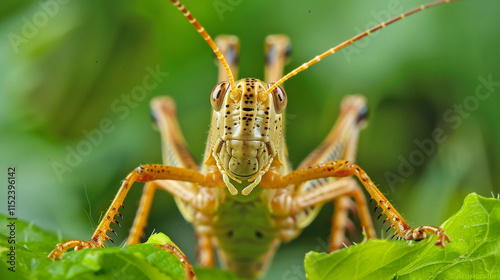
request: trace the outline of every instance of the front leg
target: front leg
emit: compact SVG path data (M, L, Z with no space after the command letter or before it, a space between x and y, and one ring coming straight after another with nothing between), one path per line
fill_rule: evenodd
M346 177L354 175L358 177L359 180L377 203L377 208L382 208L384 214L389 217L383 222L391 222L390 228L396 228L395 234L406 240L414 240L419 241L425 238L427 234L435 234L437 237L434 244L445 248L445 241L450 242L450 239L443 229L435 226L421 226L413 230L399 213L378 189L365 172L357 165L345 160L332 161L301 169L292 172L287 175L282 177L277 174L269 174L267 178L261 184L262 187L271 189L278 188L283 188L289 185L297 185L307 181L321 178L334 177ZM302 209L313 203L317 200L321 200L323 195L328 193L326 189L318 188L312 191L301 195L308 196L293 202L300 202L309 201L308 203L300 204L295 203L291 205L292 209Z
M120 225L118 221L113 218L117 215L122 216L118 211L120 207L123 207L123 202L127 194L134 182L151 182L157 180L174 180L190 182L209 187L217 187L221 184L215 181L213 174L204 175L196 171L188 169L163 165L151 164L153 165L144 165L140 166L130 173L123 182L111 205L105 214L89 241L75 240L68 241L57 244L55 249L49 254L48 258L55 259L59 259L66 250L73 248L77 250L89 248L103 248L105 240L113 241L107 234L108 231L115 232L110 226L112 222ZM170 188L167 191L186 202L196 209L216 207L216 200L211 202L200 198L195 191L183 188L176 184L169 184Z

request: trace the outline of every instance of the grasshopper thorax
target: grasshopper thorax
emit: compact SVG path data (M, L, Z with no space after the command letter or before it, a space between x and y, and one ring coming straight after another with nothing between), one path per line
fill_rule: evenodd
M212 127L217 127L211 138L212 151L218 167L231 194L236 195L238 191L229 180L231 179L239 183L246 180L252 183L241 192L247 196L260 181L262 176L267 172L274 158L277 154L281 139L283 118L282 113L286 106L287 101L286 94L282 87L278 87L270 93L265 94L271 85L254 78L246 78L235 82L235 89L231 88L230 83L222 82L215 86L211 95L211 102L213 109Z

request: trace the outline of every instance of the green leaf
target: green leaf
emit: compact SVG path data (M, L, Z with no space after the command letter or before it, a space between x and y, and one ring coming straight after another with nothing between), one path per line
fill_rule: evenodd
M0 271L1 279L164 279L168 280L175 279L185 279L183 267L177 257L154 246L158 244L171 244L178 248L164 233L158 233L151 236L146 243L120 248L89 249L77 251L71 251L64 254L61 260L50 260L46 257L59 241L57 237L38 228L32 224L16 219L15 247L16 246L15 272L8 271L9 252L12 245L7 242L10 235L10 229L6 227L0 228L0 248L1 260ZM214 269L197 269L198 279L222 279L233 280L237 279L233 274ZM0 215L1 220L6 221L7 217Z
M306 255L305 266L308 279L440 279L469 279L473 278L494 279L500 277L500 200L471 194L465 200L464 205L460 211L444 223L443 227L453 241L448 243L445 250L433 245L433 237L421 242L397 242L386 240L374 240L329 254L311 252ZM48 254L60 240L54 235L46 232L27 222L16 220L16 272L12 273L7 271L10 248L9 239L10 231L8 227L0 227L0 271L1 279L108 279L112 278L129 279L184 279L184 271L180 262L175 256L154 246L156 244L174 244L167 236L161 233L152 235L146 243L122 248L114 248L92 249L67 252L59 262L47 259ZM234 274L216 269L194 268L199 279L238 280ZM0 219L6 221L7 217L0 215Z
M500 278L500 200L492 198L485 198L473 193L467 196L461 210L445 222L442 226L452 240L444 250L433 244L435 237L431 237L422 242L397 242L386 240L374 240L329 254L310 252L306 255L305 262L306 275L309 280L323 279L474 279L495 279Z
M16 251L16 276L21 276L25 278L54 279L107 279L115 277L122 279L184 279L184 272L180 261L173 255L154 246L155 242L171 243L170 239L161 233L154 236L154 241L149 244L142 244L119 248L111 248L95 249L67 252L61 260L56 261L47 259L48 252L54 247L58 240L53 236L48 234L33 226L27 227L25 222L17 221L15 226L20 228L21 235L16 236ZM2 237L0 248L2 252L2 263L6 262L7 255L2 251L8 251L10 246L4 242Z

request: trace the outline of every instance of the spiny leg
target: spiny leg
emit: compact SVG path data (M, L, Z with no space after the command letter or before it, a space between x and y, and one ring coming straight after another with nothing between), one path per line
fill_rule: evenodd
M71 248L82 249L87 248L104 247L104 240L113 240L105 234L108 230L114 232L109 226L111 222L119 223L114 219L114 215L121 215L118 211L131 185L135 182L149 182L161 179L174 180L196 183L201 186L216 187L223 185L219 174L208 173L204 175L196 171L197 166L186 147L175 117L175 109L173 101L167 97L159 97L152 101L153 116L162 134L163 157L165 162L177 166L157 165L145 165L139 167L127 176L110 207L89 241L72 240L58 244L55 249L50 253L49 258L60 258L65 251ZM156 184L161 184L160 188L172 194L178 199L197 209L214 209L216 203L211 198L206 196L200 200L198 196L198 190L194 184L189 184L172 181L168 184L162 184L159 180ZM128 244L138 243L148 216L150 204L153 198L155 184L151 185L146 188L137 217L130 237Z
M123 206L123 202L127 194L134 182L149 182L157 180L175 180L196 183L202 186L211 187L218 187L219 182L214 182L211 174L206 176L196 171L187 169L163 165L154 165L144 165L140 166L130 173L123 182L111 205L105 214L89 241L71 240L57 244L55 249L49 254L49 258L59 259L65 251L71 248L79 249L104 247L104 240L113 240L105 234L109 231L115 232L109 225L113 222L119 225L118 221L114 219L115 215L121 215L118 211L119 207ZM171 184L172 188L167 191L189 204L196 209L213 206L216 202L199 201L196 192Z
M427 234L435 234L437 237L434 244L445 248L445 241L450 242L450 239L443 229L435 226L421 226L413 230L399 213L378 189L365 172L357 165L345 160L331 161L306 168L294 171L283 177L277 176L273 176L263 184L261 182L261 187L266 188L282 188L286 186L300 184L306 181L322 178L331 177L346 177L354 175L358 178L363 185L370 194L373 200L377 201L378 207L382 208L383 213L389 217L385 220L392 223L390 228L394 227L396 230L395 234L406 240L414 240L419 241L425 238ZM292 207L301 207L301 205L295 205Z

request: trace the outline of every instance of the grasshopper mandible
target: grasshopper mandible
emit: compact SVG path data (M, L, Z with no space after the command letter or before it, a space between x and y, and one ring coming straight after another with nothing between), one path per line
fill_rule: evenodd
M109 208L89 241L73 240L59 243L48 257L58 259L70 248L80 249L104 247L104 240L112 240L107 235L108 231L115 232L110 226L114 219L128 192L134 182L146 183L134 224L126 245L139 243L148 217L155 191L161 189L172 194L184 218L193 224L198 239L197 260L201 266L214 266L216 249L222 265L242 277L257 278L263 274L279 244L293 239L314 220L323 204L333 200L335 207L329 249L334 250L341 248L348 222L348 209L355 207L368 240L376 237L363 191L352 175L356 176L383 212L388 218L382 222L389 222L395 230L394 236L406 240L422 240L429 234L436 235L435 245L445 248L445 241L451 241L442 228L431 226L411 227L378 189L362 168L354 163L358 136L367 116L367 104L362 96L347 96L342 102L339 118L324 142L294 170L289 163L283 127L287 96L282 85L286 80L333 53L374 32L409 15L430 7L460 0L440 0L416 8L378 25L330 49L283 76L283 70L289 48L288 38L283 35L269 36L266 41L265 81L249 78L237 80L238 40L232 36L219 37L216 43L185 7L177 0L170 0L183 14L211 47L219 61L219 82L209 94L213 112L203 163L199 167L187 149L176 119L174 102L168 97L155 98L151 103L153 115L162 136L164 164L141 165L128 174Z

